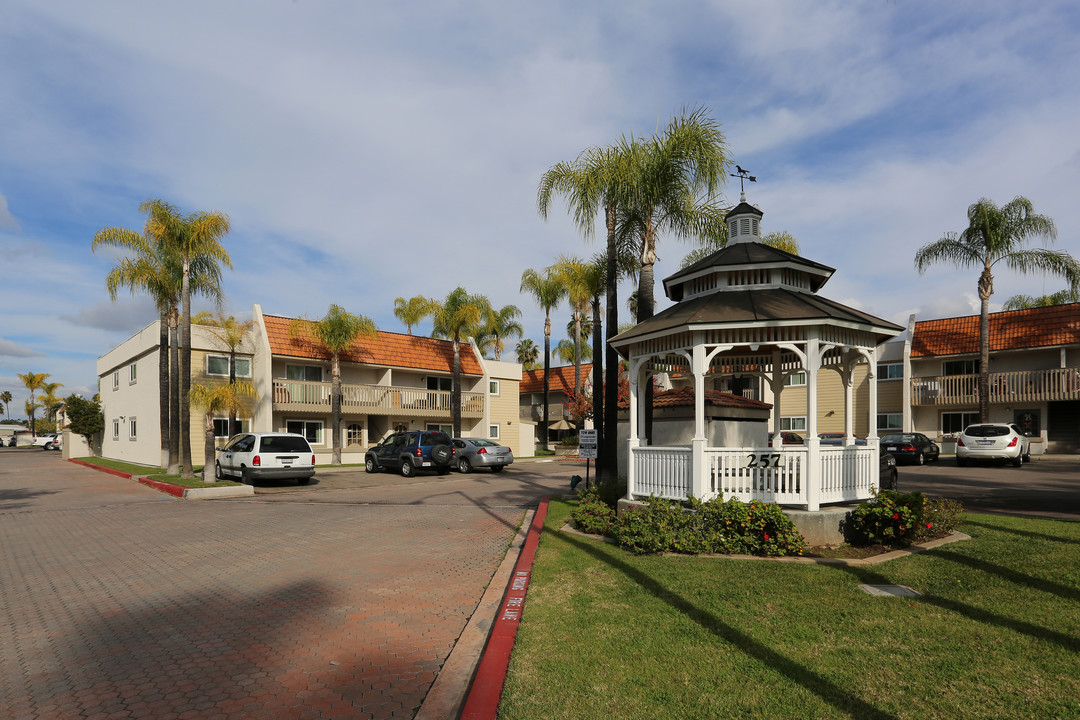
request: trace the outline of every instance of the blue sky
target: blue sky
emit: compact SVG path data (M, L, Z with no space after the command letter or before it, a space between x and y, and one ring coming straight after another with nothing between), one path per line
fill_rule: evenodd
M372 317L383 330L404 331L392 314L394 297L424 294L439 298L458 285L521 308L527 337L542 341L543 317L518 290L522 270L547 266L561 253L593 254L601 243L582 240L560 205L545 223L535 212L536 187L543 170L587 147L653 131L681 108L706 105L724 128L733 160L758 176L747 197L764 210L764 231L786 230L797 236L805 256L838 269L821 294L896 322L977 312L976 273L943 266L919 276L911 260L918 247L966 225L966 208L982 196L1001 204L1023 194L1059 226L1058 247L1080 255L1080 134L1080 6L1073 2L827 2L369 3L298 0L162 3L8 0L0 8L0 386L13 392L12 416L21 416L25 393L15 373L48 372L69 391L96 392L96 358L156 317L145 297L109 299L102 282L116 255L89 252L93 233L106 225L142 229L139 202L157 196L187 211L216 209L229 213L234 227L226 242L236 269L225 274L226 312L248 317L255 302L269 313L319 317L331 302ZM1059 290L1060 282L1000 271L992 301ZM661 237L656 282L675 271L691 244ZM728 183L723 198L738 201L738 182ZM561 309L553 326L563 328L570 312Z

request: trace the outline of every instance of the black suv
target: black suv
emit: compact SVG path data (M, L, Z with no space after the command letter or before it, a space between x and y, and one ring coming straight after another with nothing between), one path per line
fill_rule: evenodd
M451 438L445 433L440 431L417 431L396 432L368 451L365 456L365 469L370 474L385 469L398 469L403 477L411 477L420 469L436 469L440 475L448 473L453 462L455 451Z

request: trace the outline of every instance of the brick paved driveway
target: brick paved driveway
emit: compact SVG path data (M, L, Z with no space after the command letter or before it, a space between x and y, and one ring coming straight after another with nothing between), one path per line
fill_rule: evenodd
M408 485L395 484L262 494L250 499L182 502L132 482L60 461L58 453L0 450L0 666L0 718L410 718L414 714L480 598L524 514L524 507L565 484L567 471L554 465L520 466L502 475L436 476Z

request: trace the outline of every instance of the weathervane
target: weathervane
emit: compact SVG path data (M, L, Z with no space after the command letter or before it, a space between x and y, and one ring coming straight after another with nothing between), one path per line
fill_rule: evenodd
M738 172L730 174L731 177L738 177L740 181L741 202L745 202L745 189L744 184L747 179L752 182L756 182L756 176L752 176L749 171L744 169L737 164L736 167Z

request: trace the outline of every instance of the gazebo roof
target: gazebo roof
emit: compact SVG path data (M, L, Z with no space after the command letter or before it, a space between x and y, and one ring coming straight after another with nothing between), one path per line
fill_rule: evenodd
M673 301L680 301L683 296L682 288L684 281L694 276L706 274L713 268L724 270L755 266L788 267L801 271L811 278L810 290L815 292L823 286L835 271L832 267L756 242L745 242L731 244L664 279L665 294Z
M817 295L783 288L717 292L677 303L634 327L612 338L612 345L619 348L653 335L666 333L690 326L725 326L779 324L792 325L829 323L856 326L871 330L881 343L904 330L901 326Z

